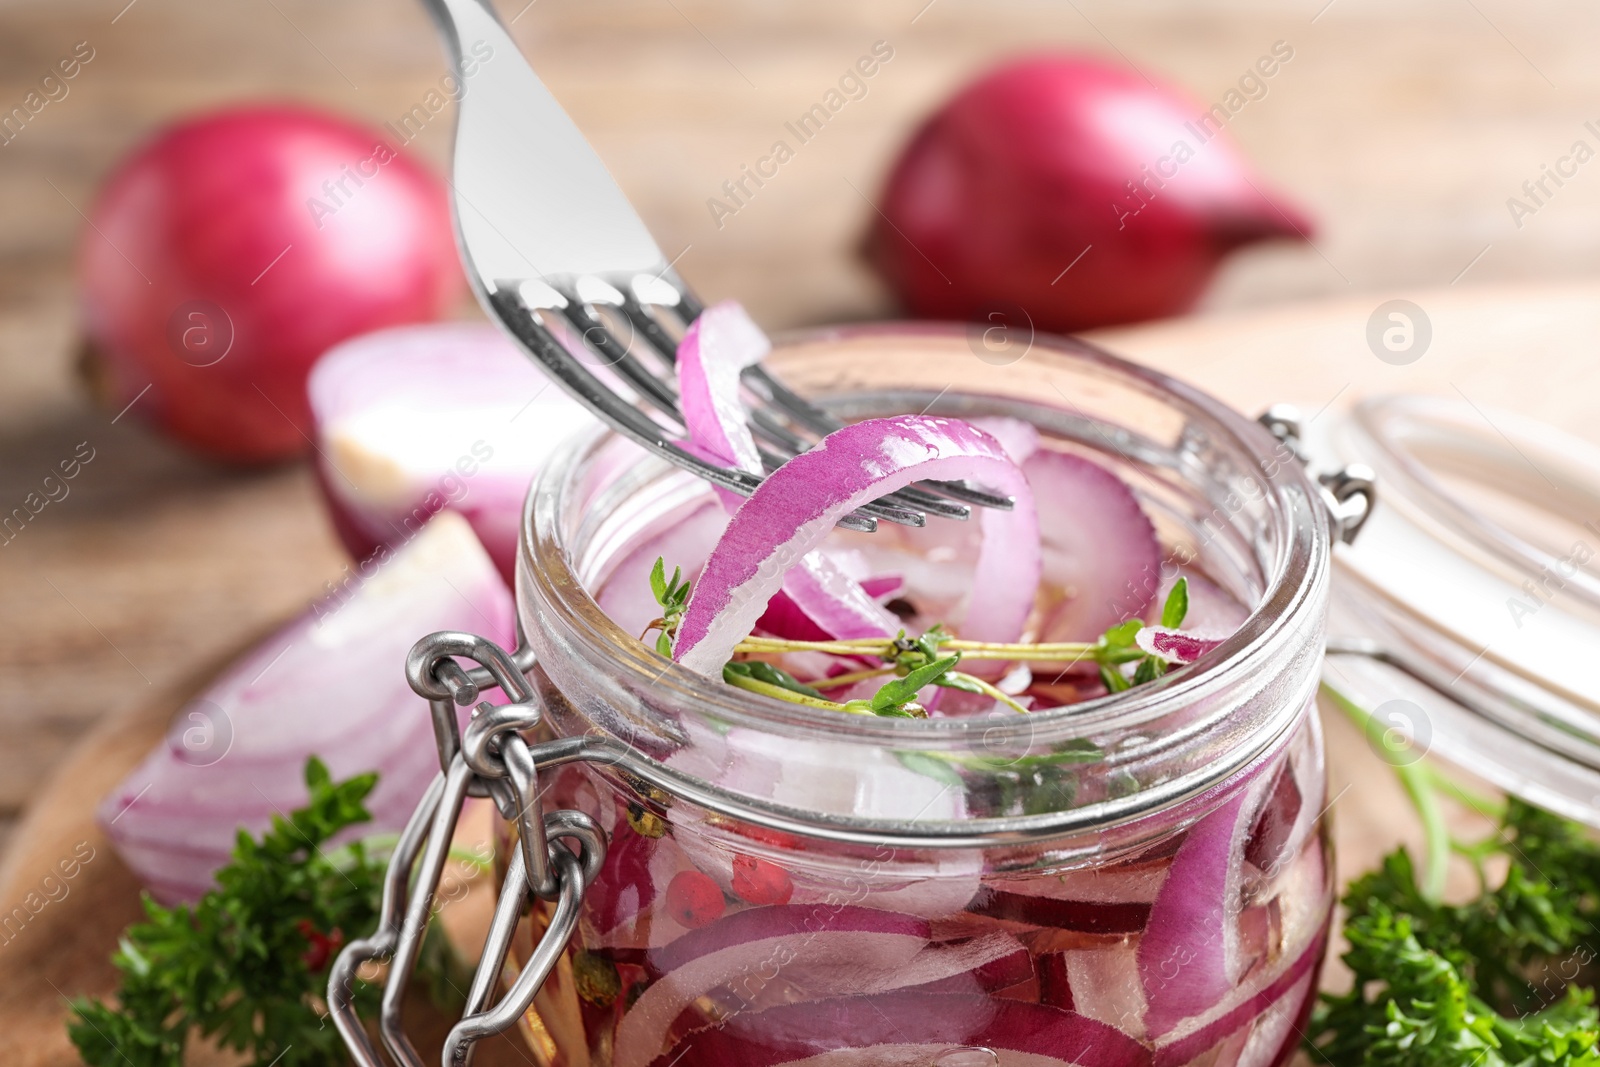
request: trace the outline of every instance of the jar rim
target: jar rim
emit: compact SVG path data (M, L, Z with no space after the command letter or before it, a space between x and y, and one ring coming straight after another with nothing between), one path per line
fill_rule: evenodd
M976 750L1070 738L1159 719L1203 697L1246 682L1297 630L1296 609L1325 603L1332 542L1319 491L1298 461L1283 462L1284 448L1265 428L1192 385L1121 358L1080 339L1039 334L1031 347L1080 363L1200 417L1253 462L1268 487L1274 536L1296 550L1280 552L1248 617L1220 646L1200 661L1130 690L1011 719L961 718L899 719L840 714L746 692L667 660L608 618L586 587L564 542L562 506L590 458L617 435L601 426L566 443L548 462L528 494L518 536L518 583L537 583L542 624L558 624L581 646L608 653L608 668L634 682L674 691L732 725L870 745L892 744L897 750ZM966 820L963 827L992 822L995 827L1068 830L1114 823L1198 795L1252 762L1290 729L1305 705L1302 701L1259 723L1249 739L1197 776L1070 813ZM960 324L890 322L795 331L774 337L774 357L780 361L785 348L886 337L949 341L966 333ZM689 777L663 766L666 777Z

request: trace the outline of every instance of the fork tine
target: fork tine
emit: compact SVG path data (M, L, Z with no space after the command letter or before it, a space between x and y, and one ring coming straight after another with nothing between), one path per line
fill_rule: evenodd
M676 366L676 344L660 323L632 293L626 293L624 299L622 310L634 327L663 359L668 367Z
M676 393L660 378L653 374L634 357L625 343L617 339L608 327L583 304L570 300L563 313L577 331L582 341L600 354L608 364L646 399L680 426L685 425L677 400Z

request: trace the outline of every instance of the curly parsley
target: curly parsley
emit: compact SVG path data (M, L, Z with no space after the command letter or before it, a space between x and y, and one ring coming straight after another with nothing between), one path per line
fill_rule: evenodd
M1386 856L1380 868L1350 883L1342 897L1349 950L1343 958L1355 976L1350 993L1322 996L1307 1038L1314 1062L1349 1067L1600 1067L1600 1017L1594 1005L1592 965L1600 948L1600 845L1580 826L1515 799L1502 804L1468 797L1473 806L1497 816L1495 831L1478 843L1450 840L1433 801L1419 804L1431 839L1472 862L1480 878L1479 896L1456 906L1438 899L1443 875L1434 862L1423 879L1404 847ZM1417 799L1442 791L1466 798L1466 794L1427 764L1404 767L1407 789ZM1335 701L1364 727L1372 720L1336 694ZM1490 879L1490 859L1506 865L1504 877Z
M263 1067L315 1067L345 1060L345 1050L324 1009L327 969L346 937L362 936L376 926L385 862L360 841L330 850L325 846L338 832L371 819L363 803L377 782L377 774L363 774L336 784L323 764L313 756L304 768L311 801L288 817L275 816L271 827L257 839L240 830L231 862L216 874L217 886L194 903L168 908L144 897L145 922L129 927L113 960L122 977L115 1005L83 997L75 1001L67 1031L85 1062L96 1067L181 1067L190 1038L199 1034ZM440 940L423 950L436 979L447 965L448 947ZM377 1005L377 988L358 983L357 1006L368 1016Z

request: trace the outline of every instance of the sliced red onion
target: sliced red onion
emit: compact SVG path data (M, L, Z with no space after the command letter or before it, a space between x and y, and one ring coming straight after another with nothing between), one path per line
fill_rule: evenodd
M988 433L999 441L1011 460L1021 466L1039 449L1040 435L1036 426L1030 422L1005 416L982 416L968 420L974 425Z
M1037 958L1040 1003L1058 1008L1065 1011L1075 1011L1075 1001L1067 961L1067 952L1053 951L1040 954Z
M741 1002L758 1002L767 985L781 975L786 987L810 988L816 997L876 992L902 985L907 974L924 983L954 974L916 966L917 957L930 949L924 924L918 932L892 913L881 913L880 929L832 927L794 930L783 913L770 934L763 935L758 924L765 911L787 912L786 908L752 908L738 915L756 917L747 923L749 936L682 960L670 968L660 967L660 956L651 955L660 973L623 1017L617 1031L613 1062L616 1067L644 1067L658 1055L679 1015L701 998L723 988ZM1010 951L1013 945L1005 945L999 955Z
M691 325L678 348L677 361L680 402L692 447L708 459L760 475L764 469L740 395L741 373L768 355L770 342L737 302L725 301L707 308ZM809 620L823 636L843 639L893 635L897 620L822 552L810 552L783 578L782 591L773 596L790 602L778 607L780 621L790 608ZM716 490L730 512L738 508L743 500L729 490ZM806 629L787 620L794 629Z
M401 668L411 644L420 636L439 630L472 630L508 646L514 635L510 593L464 519L450 512L437 514L404 548L381 551L359 569L342 600L325 600L244 656L178 713L165 740L99 805L98 822L130 868L163 900L193 899L211 886L211 873L228 860L239 828L255 833L308 799L302 776L306 757L317 754L337 778L377 770L381 778L366 804L374 818L345 837L399 830L439 767L426 705L409 689Z
M1245 962L1240 954L1238 922L1244 875L1243 848L1270 781L1263 773L1264 760L1226 787L1232 790L1224 801L1189 828L1172 860L1167 877L1155 901L1138 952L1139 969L1149 1010L1146 1019L1150 1034L1159 1038L1185 1019L1212 1008L1238 986Z
M508 583L513 575L519 521L530 481L558 445L576 431L594 425L593 416L540 371L524 353L498 329L482 324L449 323L399 327L368 334L337 345L320 358L306 385L318 441L317 476L329 502L335 528L355 559L365 559L378 546L407 541L432 513L448 508L466 516Z
M1264 1010L1255 1020L1235 1062L1235 1067L1270 1067L1287 1061L1289 1052L1299 1043L1306 1017L1315 1001L1314 988L1317 976L1314 969L1302 975L1283 997Z
M1151 1067L1151 1054L1144 1046L1104 1023L1048 1006L997 997L908 991L869 997L853 996L736 1013L720 1023L689 1034L677 1047L658 1057L650 1067L693 1063L697 1067L855 1067L936 1063L942 1054L961 1047L993 1049L1016 1067Z
M1314 996L1314 978L1326 945L1326 932L1320 929L1309 940L1300 953L1274 975L1238 985L1202 1014L1183 1020L1182 1025L1158 1036L1155 1045L1155 1067L1182 1067L1232 1034L1256 1021L1281 1002L1288 1002L1287 1011L1295 1015L1303 1009L1305 999Z
M683 579L692 582L697 579L705 561L728 524L728 515L718 501L701 499L664 516L637 545L627 549L600 585L596 600L601 609L623 630L634 635L640 635L646 626L661 615L661 608L652 595L648 577L657 559L663 560L669 578L674 567L683 569Z
M625 821L612 834L606 861L599 876L584 894L584 911L601 944L611 947L646 948L683 931L666 910L654 907L661 893L679 873L697 869L669 834L655 839L636 833Z
M1145 1038L1147 1007L1140 979L1137 951L1125 943L1065 951L1064 963L1075 1010L1141 1040Z
M706 308L687 330L677 351L677 372L681 407L691 441L717 460L757 474L762 471L762 461L747 423L748 414L740 398L742 372L764 359L772 347L767 337L736 301L724 301Z
M1125 935L1143 931L1150 917L1151 907L1167 877L1168 864L1154 863L1115 868L1096 868L1010 878L988 876L983 888L967 907L972 912L1005 921L1099 935Z
M1135 638L1137 646L1148 654L1153 655L1172 665L1185 665L1193 663L1222 644L1228 635L1210 635L1158 626L1144 626L1138 632Z
M1093 641L1111 625L1143 614L1152 602L1160 580L1161 550L1153 525L1126 484L1113 473L1079 455L1039 449L1022 465L1038 506L1045 584L1065 591L1066 599L1049 613L1040 627L1039 641Z
M1145 930L1151 915L1152 904L1137 902L1105 902L1056 899L995 890L986 886L968 905L969 911L1006 921L1100 935L1125 935Z
M1028 483L995 439L965 423L922 415L868 420L840 429L772 474L737 512L693 591L679 628L675 657L688 668L707 674L719 672L740 639L747 635L790 569L829 534L838 518L877 497L922 479L970 480L1015 497L1014 510L984 509L979 520L986 534L972 584L985 595L972 598L961 627L962 636L978 640L1013 641L1021 634L1039 582L1037 519Z
M1274 774L1267 801L1262 807L1246 841L1244 852L1245 859L1261 870L1274 870L1288 858L1288 850L1294 830L1298 824L1304 802L1295 779L1293 762L1286 758Z
M1153 857L1140 856L1141 862L1109 866L1068 870L1052 873L1033 873L1018 877L989 876L985 881L987 887L1012 894L1053 900L1104 903L1138 903L1148 905L1155 901L1168 874L1169 866L1161 862L1142 862Z
M976 993L1006 990L1036 978L1031 952L1020 942L1006 934L991 934L964 942L942 946L945 956L942 966L954 972L950 977L919 984L909 982L905 988L931 993ZM963 955L973 960L980 958L986 961L956 971L949 961ZM1003 954L996 952L996 948L1003 950Z
M651 952L648 965L655 974L663 974L676 970L704 956L753 941L774 938L791 938L820 932L835 933L862 932L900 935L926 943L933 935L927 920L916 917L857 905L816 903L751 908L730 914L705 927L689 932L669 945Z

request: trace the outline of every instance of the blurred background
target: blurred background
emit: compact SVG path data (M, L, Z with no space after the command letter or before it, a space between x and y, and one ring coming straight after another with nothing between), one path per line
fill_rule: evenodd
M1314 243L1254 246L1227 261L1196 313L1221 320L1307 300L1355 301L1363 309L1425 292L1508 285L1572 291L1600 267L1600 169L1580 169L1528 215L1507 205L1581 139L1600 144L1583 124L1600 116L1600 70L1591 59L1600 13L1592 4L1459 0L1316 0L1111 3L1083 0L818 0L786 5L732 0L511 0L499 8L537 69L583 129L690 284L709 300L737 296L769 328L894 315L893 297L857 255L889 167L916 125L973 74L1015 53L1066 47L1170 81L1203 106L1220 99L1279 41L1294 52L1228 129L1265 178L1320 221ZM380 126L406 114L446 73L430 24L416 2L244 0L205 4L172 0L9 0L0 10L0 110L13 108L84 41L94 58L0 150L0 495L8 509L83 440L96 454L64 498L0 552L0 850L22 806L90 723L169 688L316 598L347 560L322 514L308 468L298 463L243 473L211 464L166 443L136 419L94 407L74 377L80 334L73 259L96 188L118 159L163 124L201 108L261 98L308 102ZM892 43L894 60L736 214L717 220L706 204L879 40ZM1357 334L1345 350L1311 352L1286 339L1249 356L1264 362L1370 360ZM410 148L441 169L451 122L437 116ZM1505 328L1538 332L1538 307Z

